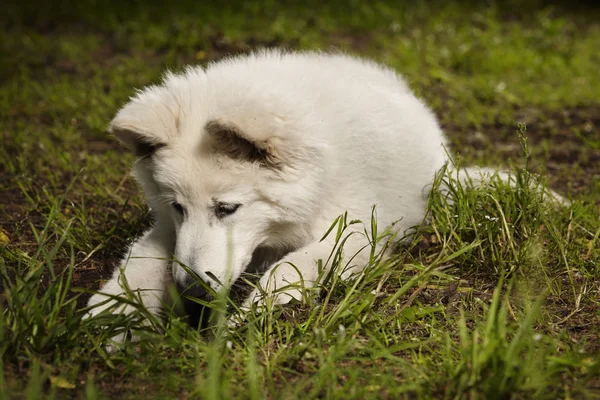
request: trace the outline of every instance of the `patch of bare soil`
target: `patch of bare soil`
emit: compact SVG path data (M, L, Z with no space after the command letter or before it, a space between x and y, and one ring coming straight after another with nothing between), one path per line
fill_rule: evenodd
M104 280L108 279L130 241L142 232L151 223L146 211L134 205L137 194L137 189L131 178L125 178L116 192L125 202L112 198L100 197L91 192L86 183L67 172L60 174L60 182L52 182L41 174L35 174L35 187L18 187L16 181L33 175L35 171L22 171L22 176L10 176L0 173L0 182L3 189L0 198L0 227L3 239L0 246L9 253L33 256L41 245L37 235L43 232L48 222L50 206L43 198L37 203L33 204L32 199L38 199L37 193L46 190L58 194L65 193L70 185L72 186L61 206L61 220L71 219L71 233L74 237L74 244L69 238L65 241L53 261L55 271L63 271L71 262L71 244L77 245L85 242L85 247L74 248L74 259L73 286L97 290ZM98 154L114 148L117 144L108 139L106 141L90 140L90 147L86 149L87 154ZM51 226L42 246L48 250L54 247L60 238L61 233ZM14 264L15 270L18 262L16 258L10 256L6 261ZM85 217L78 217L79 209L84 209ZM46 273L41 279L46 283L50 276ZM83 235L86 239L81 239L78 235Z
M545 170L550 186L561 193L573 196L588 193L600 187L600 107L589 106L569 108L549 112L535 108L526 109L516 112L515 120L526 124L526 134L531 155L531 171ZM469 158L481 159L491 155L493 159L510 159L517 162L524 160L524 153L515 131L516 127L500 123L496 123L469 130L449 124L443 127L449 134L454 148L463 155Z

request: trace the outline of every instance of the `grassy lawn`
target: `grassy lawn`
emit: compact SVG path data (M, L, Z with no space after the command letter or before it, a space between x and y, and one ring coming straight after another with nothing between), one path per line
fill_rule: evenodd
M404 5L383 1L333 3L312 0L297 6L277 1L236 2L184 1L165 8L153 3L85 0L77 2L60 1L3 5L0 46L0 302L0 399L21 398L274 398L517 398L600 398L600 11L584 5L544 5L542 1L472 2L408 2ZM306 49L340 49L379 60L397 69L435 110L461 163L512 168L516 189L496 182L474 191L453 182L452 202L438 194L430 198L431 222L420 227L413 241L390 260L373 255L371 268L351 282L332 281L304 302L249 316L247 323L231 330L226 327L223 300L211 305L215 317L209 326L196 330L171 311L166 319L141 325L138 316L118 318L107 316L82 320L86 299L108 279L130 240L151 224L147 209L128 173L134 159L104 131L110 119L136 89L159 80L163 72L266 46ZM142 340L110 354L103 345L109 337L133 328ZM533 176L573 201L561 208L540 199Z

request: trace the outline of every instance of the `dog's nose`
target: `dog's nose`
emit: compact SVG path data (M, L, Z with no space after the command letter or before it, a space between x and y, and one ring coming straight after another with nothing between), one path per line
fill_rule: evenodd
M192 326L197 327L204 318L204 314L209 310L205 310L205 307L192 299L197 299L209 302L213 300L213 297L209 291L201 283L197 281L191 276L187 276L182 283L177 281L176 285L178 293L180 294L183 307L185 313L188 317L188 321Z
M178 281L176 285L179 293L182 297L187 297L196 298L205 301L209 301L213 300L213 297L208 289L206 289L204 285L196 280L192 276L187 276L182 282Z

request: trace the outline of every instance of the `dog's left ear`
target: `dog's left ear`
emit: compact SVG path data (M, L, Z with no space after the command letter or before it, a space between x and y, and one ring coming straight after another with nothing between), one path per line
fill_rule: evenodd
M206 124L205 129L211 140L211 145L215 147L217 151L234 159L241 161L256 163L263 167L274 169L281 169L285 163L285 154L281 151L280 138L274 136L268 137L259 137L243 130L233 123L220 120L213 120Z

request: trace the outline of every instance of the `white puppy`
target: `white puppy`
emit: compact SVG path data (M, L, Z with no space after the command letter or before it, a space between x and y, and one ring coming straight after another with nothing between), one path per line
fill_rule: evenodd
M248 268L264 273L258 284L271 292L297 282L308 288L319 280L318 259L325 263L336 244L334 234L320 240L336 218L347 211L350 218L369 223L374 205L380 227L396 223L393 228L400 235L424 219L428 189L437 171L448 161L444 137L431 110L411 92L406 83L391 69L347 55L267 51L245 56L239 56L209 65L206 69L193 67L180 74L167 74L161 84L142 90L116 114L109 130L138 157L133 174L142 187L155 218L155 226L131 246L123 263L102 291L113 296L123 293L124 277L132 290L138 289L145 307L156 312L164 302L166 287L172 282L192 296L210 298L208 292L195 282L190 269L216 291L230 287ZM365 267L371 249L360 224L349 227L362 234L350 235L343 248L352 273ZM297 286L275 296L275 302L284 303L301 295ZM90 299L91 306L108 298L98 293ZM260 298L256 290L248 297L247 304ZM91 310L95 314L109 304Z

